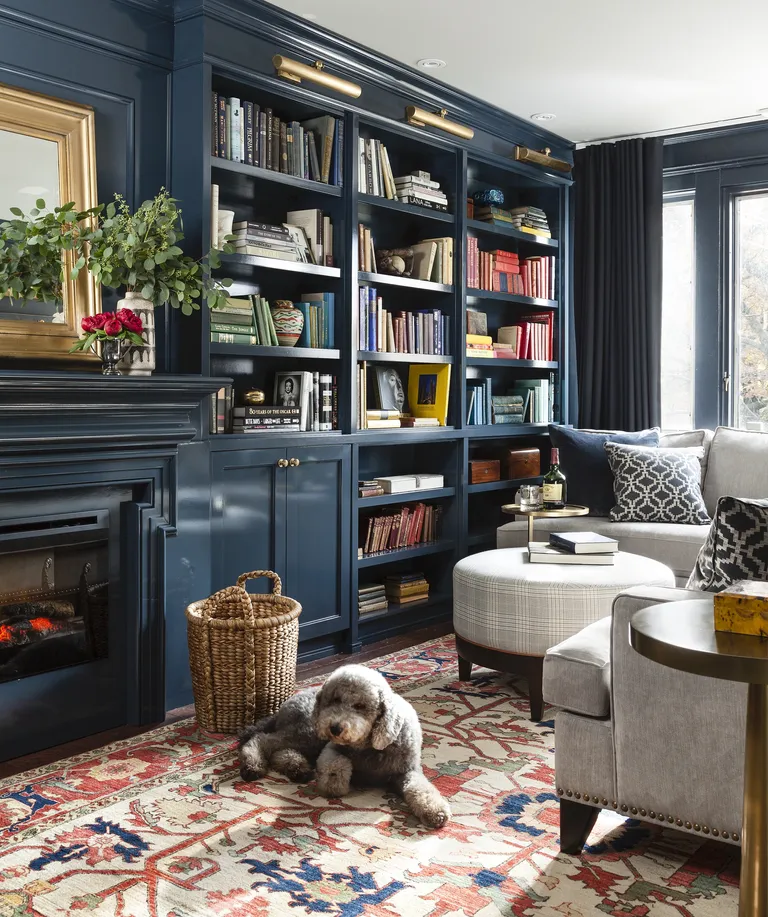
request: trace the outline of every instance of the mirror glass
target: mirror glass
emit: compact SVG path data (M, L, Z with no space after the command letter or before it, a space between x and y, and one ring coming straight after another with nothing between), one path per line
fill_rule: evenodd
M0 129L0 220L11 219L10 207L18 207L26 214L33 208L38 198L43 198L50 209L60 205L58 144L53 141ZM64 314L61 304L30 301L22 302L5 298L0 300L0 320L9 320L33 322L64 322Z

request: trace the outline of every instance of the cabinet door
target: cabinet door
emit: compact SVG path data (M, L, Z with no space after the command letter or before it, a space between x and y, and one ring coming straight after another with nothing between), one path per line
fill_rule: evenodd
M286 577L285 556L285 501L287 469L278 467L278 460L286 458L285 449L249 449L230 452L215 452L211 459L212 483L212 586L214 591L234 584L240 574L254 570L274 570L282 578ZM269 592L270 582L265 579L248 587L250 591Z
M348 628L350 615L351 446L319 446L287 449L288 460L298 460L300 464L288 467L286 475L287 535L287 594L301 602L300 633L301 639L311 638Z

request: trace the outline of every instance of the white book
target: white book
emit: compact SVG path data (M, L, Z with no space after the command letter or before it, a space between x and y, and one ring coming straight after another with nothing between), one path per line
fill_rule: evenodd
M439 474L420 474L416 476L417 485L419 489L438 489L444 487L444 476Z
M366 177L366 160L365 139L359 136L358 141L358 189L360 193L368 193Z
M312 409L313 377L312 372L306 371L301 372L302 380L300 404L301 410L301 431L306 432L312 429Z
M528 542L529 563L566 564L599 565L615 565L615 554L575 554L555 548L545 542Z
M241 104L239 111L240 135L240 161L245 163L245 113L244 108Z
M440 187L439 182L421 177L422 175L410 174L408 175L394 177L395 184L417 183L436 190Z
M241 124L240 116L241 110L240 103L240 99L236 97L231 97L228 101L230 109L230 151L232 161L241 162L240 153L241 145L240 147Z
M393 494L417 490L418 488L417 479L415 475L399 475L395 476L387 476L374 479L382 486L386 494Z

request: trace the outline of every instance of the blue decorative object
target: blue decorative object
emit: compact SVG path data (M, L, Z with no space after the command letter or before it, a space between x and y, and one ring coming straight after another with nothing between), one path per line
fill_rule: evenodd
M499 205L503 205L504 201L504 192L500 189L487 189L487 190L475 192L473 196L473 199L476 204Z

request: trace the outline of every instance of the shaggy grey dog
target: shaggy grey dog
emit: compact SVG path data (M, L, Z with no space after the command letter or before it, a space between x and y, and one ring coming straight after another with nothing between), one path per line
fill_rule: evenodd
M298 782L309 781L316 768L318 791L326 797L337 798L348 794L352 784L391 786L400 794L415 816L428 827L440 828L449 821L451 813L447 802L424 776L421 764L422 732L416 712L410 703L393 692L385 678L377 672L360 665L347 665L331 674L322 688L302 691L283 704L277 713L247 728L239 738L239 751L242 778L247 781L259 779L271 768Z

